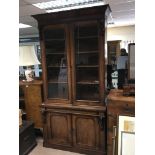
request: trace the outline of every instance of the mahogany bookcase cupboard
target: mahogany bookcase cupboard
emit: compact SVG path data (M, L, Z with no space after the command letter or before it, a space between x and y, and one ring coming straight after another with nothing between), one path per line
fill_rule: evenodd
M110 12L110 8L109 5L105 5L101 6L72 10L46 14L34 15L33 16L38 22L42 59L43 80L44 96L44 104L42 104L44 120L43 135L43 144L45 147L49 147L95 155L101 155L106 154L105 140L106 136L105 129L105 125L106 109L104 101L105 87L105 51L107 18Z

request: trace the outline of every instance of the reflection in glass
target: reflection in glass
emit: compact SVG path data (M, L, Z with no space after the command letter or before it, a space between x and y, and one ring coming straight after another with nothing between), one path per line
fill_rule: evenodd
M48 86L48 98L60 98L64 99L68 98L68 84L66 83L49 83Z
M77 100L94 100L94 101L98 100L99 96L99 92L98 87L99 89L98 85L94 84L83 84L85 85L81 84L78 84L77 87Z
M65 37L65 33L64 29L60 28L56 29L47 29L44 34L46 39L45 38L46 57L47 72L48 88L48 98L58 98L67 99L68 97L68 89L67 70L67 63L66 48Z
M83 26L77 25L79 26L75 27L74 35L75 41L75 53L76 77L76 99L79 100L91 100L95 101L98 100L99 96L99 69L98 71L99 66L99 62L98 43L98 26L96 25L87 25Z

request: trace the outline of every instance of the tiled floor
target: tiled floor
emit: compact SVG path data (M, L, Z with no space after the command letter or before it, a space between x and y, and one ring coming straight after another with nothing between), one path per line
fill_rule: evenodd
M43 139L41 138L37 138L37 146L28 154L31 155L81 155L83 154L76 153L65 151L55 149L43 147Z

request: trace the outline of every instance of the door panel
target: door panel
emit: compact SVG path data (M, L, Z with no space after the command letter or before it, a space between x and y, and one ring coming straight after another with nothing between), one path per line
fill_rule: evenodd
M76 137L77 135L76 139L77 137L76 141L78 145L87 145L89 147L95 146L96 143L95 138L95 125L93 120L86 118L78 118L76 122L78 125L76 127ZM88 131L86 132L83 131ZM89 131L88 129L89 127Z
M103 141L103 140L103 137L99 137L102 135L103 136L99 127L98 120L98 118L94 116L89 116L77 115L73 115L73 139L75 147L87 149L100 150L102 146L101 141Z
M48 123L48 132L49 142L53 144L57 144L68 145L70 146L72 141L71 138L71 116L69 114L65 114L53 112L52 112L47 115L49 115L48 117L50 121L49 122L51 123Z
M99 99L99 60L98 41L98 25L96 24L94 25L76 25L74 29L75 51L75 58L76 78L76 100L89 100L98 101Z
M69 84L70 78L69 71L70 73L69 67L70 67L68 55L69 50L68 48L68 44L67 31L64 25L59 25L51 27L46 27L44 30L44 42L45 52L44 52L46 59L46 70L47 92L47 97L49 100L56 99L63 99L68 100L69 98L69 90L70 92Z

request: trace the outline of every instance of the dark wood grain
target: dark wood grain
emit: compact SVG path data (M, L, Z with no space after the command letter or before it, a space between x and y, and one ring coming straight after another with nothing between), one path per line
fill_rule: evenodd
M117 128L117 123L118 117L119 115L123 115L134 116L135 114L135 98L133 97L129 97L123 96L123 90L113 89L110 93L107 98L108 102L107 107L107 155L113 155L113 143L112 139L113 135L113 127L116 126ZM117 155L117 136L119 135L116 135L116 141L115 145L116 145L115 151L115 155Z
M35 129L36 128L40 128L44 127L42 125L42 118L41 113L40 106L42 103L42 94L41 90L42 82L43 81L35 80L31 82L26 82L20 81L19 84L22 89L23 89L24 95L24 99L26 112L27 120L30 120L34 122Z
M41 106L44 110L44 120L43 124L44 128L43 132L44 140L43 144L45 147L49 147L76 152L92 155L102 155L106 154L105 146L106 142L105 122L106 116L106 109L104 101L105 97L104 95L105 93L105 77L105 62L104 57L106 28L105 26L107 17L110 11L109 5L102 5L104 6L99 6L88 8L79 9L54 13L43 14L39 15L32 15L38 22L39 31L42 54L43 79L44 97L44 102ZM76 85L77 80L76 74L77 70L76 66L75 49L75 40L74 35L76 26L84 26L86 27L96 24L99 32L95 37L98 43L97 45L98 49L94 54L98 54L99 60L94 66L98 69L98 77L97 84L99 87L97 101L91 99L85 100L83 99L77 100L77 92ZM68 93L68 98L63 99L57 98L48 97L48 91L47 62L46 58L52 55L46 52L45 43L46 38L44 35L45 29L54 30L59 27L65 32L65 50L67 57L67 71ZM80 65L84 68L86 68L86 65ZM88 84L94 86L93 82ZM86 55L90 51L85 51ZM92 66L87 66L87 68Z

